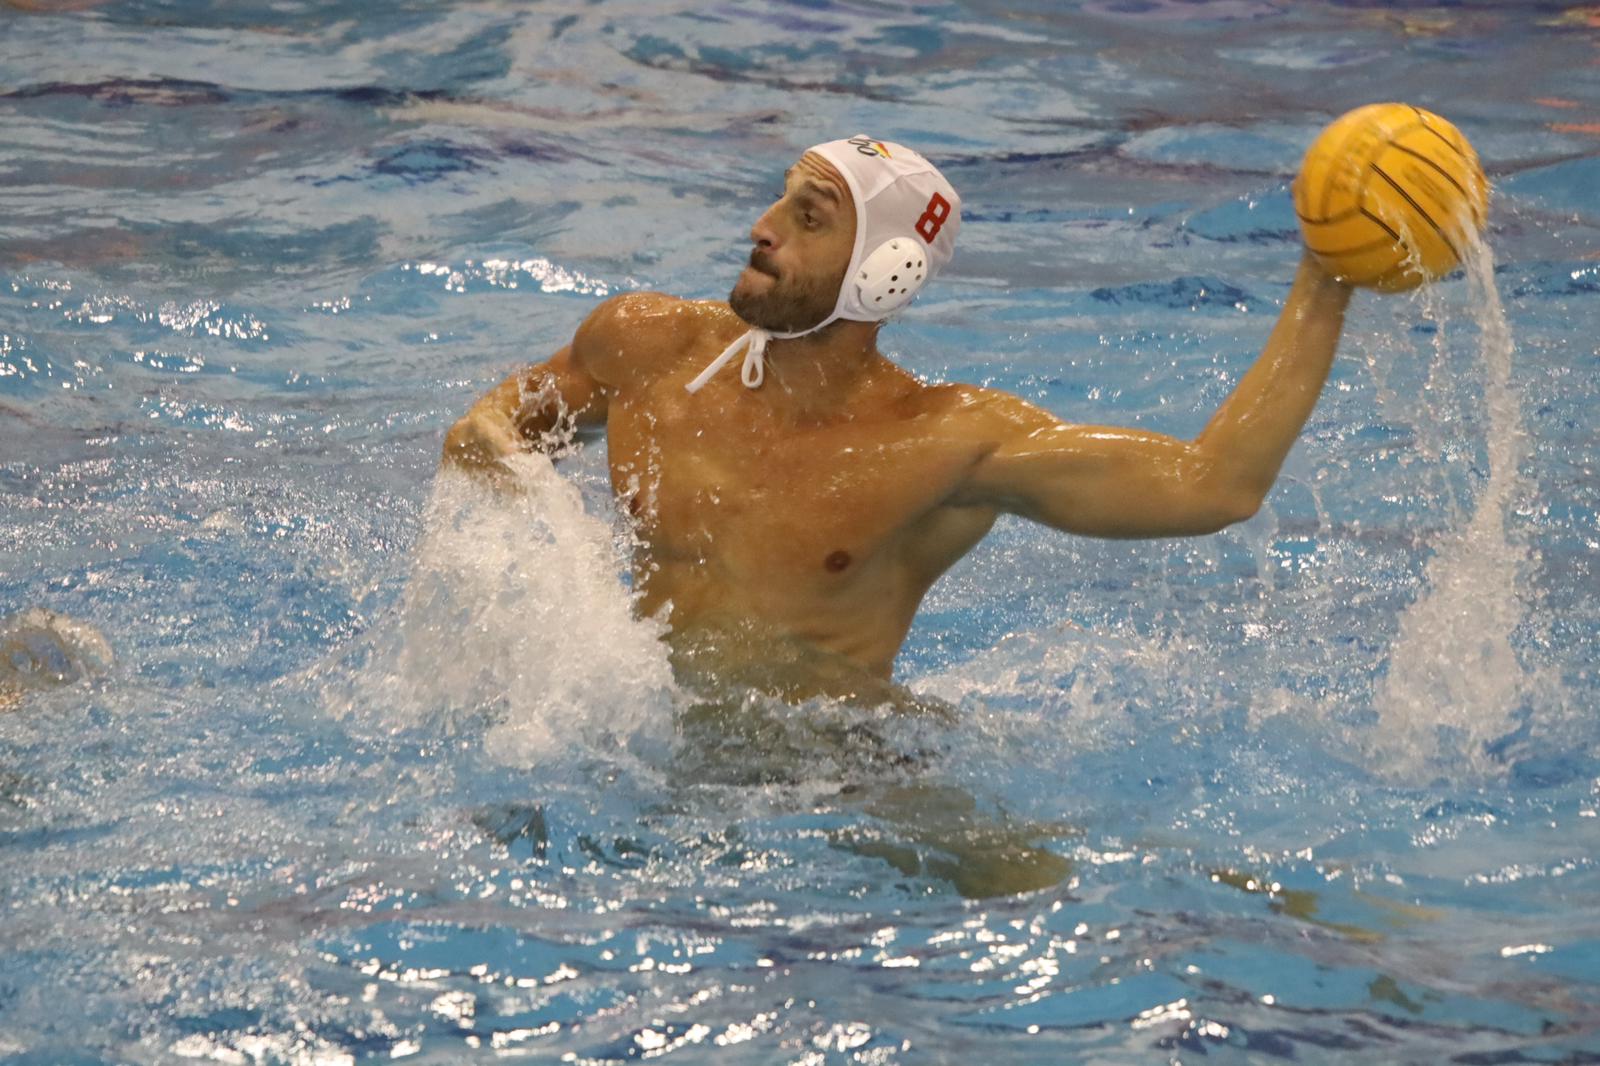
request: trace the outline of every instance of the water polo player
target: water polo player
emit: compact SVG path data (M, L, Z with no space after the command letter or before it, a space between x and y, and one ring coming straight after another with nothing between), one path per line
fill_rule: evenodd
M968 384L927 385L879 354L878 329L949 261L960 225L961 199L935 167L904 146L857 137L812 147L787 173L784 193L750 229L753 251L726 304L645 293L614 296L593 310L565 349L493 388L450 430L443 450L447 463L492 472L507 454L533 447L564 419L606 427L612 487L639 527L635 582L643 612L668 612L673 630L729 634L728 646L802 648L817 676L815 691L860 691L854 677L886 680L922 598L936 579L984 537L1001 513L1018 514L1068 533L1105 537L1159 537L1210 533L1255 514L1319 395L1333 359L1351 291L1306 255L1265 350L1193 441L1142 430L1070 424L1012 394Z

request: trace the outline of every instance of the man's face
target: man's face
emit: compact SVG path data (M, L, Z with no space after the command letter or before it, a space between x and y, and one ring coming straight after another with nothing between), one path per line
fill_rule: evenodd
M809 153L785 174L784 194L757 220L750 233L755 247L728 300L734 311L749 324L776 332L799 332L816 326L832 313L853 251L856 225L855 208L848 188L839 172L823 158Z

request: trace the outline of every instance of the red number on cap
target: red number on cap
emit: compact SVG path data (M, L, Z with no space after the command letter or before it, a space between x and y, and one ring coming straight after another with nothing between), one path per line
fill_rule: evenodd
M924 212L915 225L916 232L929 244L933 243L951 213L951 204L941 195L934 192Z

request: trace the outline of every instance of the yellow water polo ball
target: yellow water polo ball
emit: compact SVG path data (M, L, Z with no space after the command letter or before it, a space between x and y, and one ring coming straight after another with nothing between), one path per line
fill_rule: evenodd
M1437 114L1403 103L1378 103L1355 109L1335 120L1312 143L1293 186L1293 199L1306 245L1330 272L1348 283L1390 292L1405 290L1448 273L1457 266L1465 249L1485 224L1490 189L1474 149L1457 128Z

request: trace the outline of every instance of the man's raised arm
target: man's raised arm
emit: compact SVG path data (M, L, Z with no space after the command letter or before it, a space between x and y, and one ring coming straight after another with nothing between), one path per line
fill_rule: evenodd
M1068 532L1105 537L1170 536L1209 533L1254 514L1272 485L1283 462L1313 408L1331 367L1352 290L1323 271L1308 254L1302 262L1286 303L1260 357L1193 442L1139 430L1066 424L1039 408L1004 393L984 391L976 399L981 414L974 428L994 445L951 502L956 505L987 505L1029 517Z

